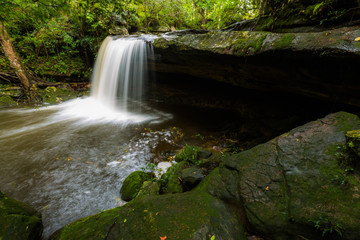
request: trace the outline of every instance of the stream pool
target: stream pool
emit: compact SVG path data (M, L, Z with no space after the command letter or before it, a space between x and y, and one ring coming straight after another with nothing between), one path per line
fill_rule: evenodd
M96 105L90 98L72 100L58 105L26 109L22 108L0 110L0 190L4 192L9 196L29 204L42 213L44 228L44 237L48 238L54 231L75 220L124 204L119 195L119 191L123 181L131 172L145 168L149 161L157 162L170 161L172 154L188 140L195 142L197 136L205 137L217 132L220 126L229 119L236 120L237 116L233 113L227 113L215 114L219 118L209 117L214 115L214 110L189 110L181 109L181 113L159 111L147 106L144 114L117 113L109 112L105 109ZM165 150L173 150L164 155Z

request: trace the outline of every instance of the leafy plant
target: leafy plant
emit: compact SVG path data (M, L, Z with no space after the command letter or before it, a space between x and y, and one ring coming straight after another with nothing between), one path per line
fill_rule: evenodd
M181 149L174 159L178 162L184 161L189 163L192 164L198 164L200 161L198 157L198 151L200 150L199 147L186 144L183 149Z
M311 220L311 221L314 225L315 228L321 231L322 231L322 237L329 236L333 234L335 234L341 237L342 237L342 234L343 228L340 224L336 223L334 223L327 218L325 217L319 217L319 218L315 220Z

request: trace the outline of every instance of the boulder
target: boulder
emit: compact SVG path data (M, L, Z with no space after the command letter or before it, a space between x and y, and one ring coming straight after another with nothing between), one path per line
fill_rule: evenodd
M158 182L152 181L145 181L143 184L136 197L140 197L148 195L158 195L160 191L160 184Z
M140 190L143 185L144 182L152 179L156 177L154 173L139 171L134 171L136 172L131 173L125 180L120 190L121 198L125 201L129 201L136 197Z
M238 221L239 217L237 211L220 200L208 194L204 191L198 190L185 193L147 196L135 199L124 206L109 210L96 215L81 219L66 226L54 234L51 238L53 240L65 240L77 239L98 240L105 239L109 240L116 239L158 239L161 237L174 240L178 239L180 240L185 239L194 240L211 239L214 235L216 240L245 240L246 238L243 227Z
M183 186L180 180L182 170L188 167L188 162L187 164L185 161L178 163L169 168L168 169L166 173L161 176L161 180L162 184L161 191L163 193L179 193L183 192Z
M205 176L204 175L199 167L195 166L193 166L182 170L181 174L181 178L183 182L188 189L191 189L203 180Z
M259 233L272 239L319 239L323 236L327 239L336 239L341 237L345 239L357 239L360 234L360 212L355 209L360 209L360 177L356 174L348 174L339 163L338 154L339 149L346 144L345 134L348 131L360 128L360 119L355 115L343 112L338 112L296 128L264 144L259 145L249 150L227 157L223 161L223 166L214 170L198 187L202 189L206 188L208 192L221 199L241 205L247 217L245 222L249 223L251 231Z
M42 223L41 214L34 209L30 206L24 203L11 198L7 197L4 193L0 192L0 239L5 240L36 240L41 239L43 228Z

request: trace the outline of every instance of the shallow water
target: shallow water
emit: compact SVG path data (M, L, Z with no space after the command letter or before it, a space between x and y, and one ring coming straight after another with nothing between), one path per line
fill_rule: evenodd
M141 114L114 112L96 104L91 98L73 100L56 106L43 107L36 109L14 109L0 110L0 177L0 189L10 196L33 206L42 213L44 228L44 238L49 237L53 232L67 224L80 218L94 214L105 209L109 209L124 204L119 197L119 190L124 179L132 172L146 167L147 162L159 157L157 151L162 148L171 146L175 149L182 147L175 142L182 135L190 136L199 133L203 134L213 128L208 124L204 125L202 120L197 121L194 113L181 113L187 120L181 119L181 123L173 118L172 114L159 111L150 107L143 107L146 112ZM157 162L164 160L156 159Z

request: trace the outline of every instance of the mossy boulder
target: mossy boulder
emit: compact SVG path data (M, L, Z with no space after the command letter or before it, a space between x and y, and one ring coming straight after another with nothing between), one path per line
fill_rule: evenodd
M237 211L220 200L203 191L198 190L180 194L170 194L154 196L146 196L142 198L137 198L125 205L102 213L79 220L66 226L51 237L52 240L69 240L74 239L78 240L83 239L89 240L134 239L158 239L165 236L169 239L176 240L188 239L190 240L211 239L214 235L216 240L226 240L230 239L239 240L246 239L242 225L239 222L239 216Z
M183 182L184 185L189 189L191 189L203 180L205 176L200 168L196 166L193 166L186 169L182 170L181 174L181 178Z
M158 195L160 191L160 183L156 181L145 181L143 184L136 197L140 197L150 195Z
M166 173L164 173L161 177L161 184L162 182L161 191L163 193L179 193L183 192L183 186L180 180L181 175L181 171L186 168L190 166L189 165L188 163L184 161L181 162L176 164L172 166L168 169Z
M155 174L153 173L140 171L136 171L132 173L131 173L125 180L120 190L121 198L125 201L129 201L136 197L136 196L139 192L145 181L148 181L155 178Z
M356 210L360 208L360 179L358 175L346 173L339 163L337 155L338 147L346 144L345 132L360 128L360 119L355 115L343 112L338 112L296 128L264 144L259 145L249 150L228 157L223 160L224 165L214 172L218 172L217 177L209 176L209 180L204 180L199 187L207 188L209 192L223 199L242 203L252 230L274 239L321 239L322 234L328 239L335 239L342 235L343 239L357 239L360 234L360 212Z
M43 228L42 223L41 214L34 209L30 206L24 203L11 198L7 197L4 193L0 192L0 239L5 240L36 240L41 239Z

